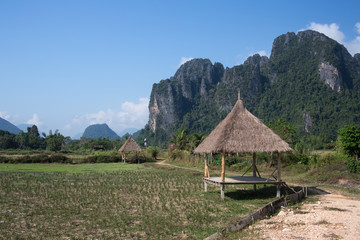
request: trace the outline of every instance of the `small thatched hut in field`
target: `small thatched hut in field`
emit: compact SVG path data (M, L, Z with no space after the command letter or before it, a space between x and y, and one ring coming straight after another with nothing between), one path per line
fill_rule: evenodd
M239 94L238 99L232 110L223 121L221 121L213 131L209 135L193 152L200 154L201 153L209 154L212 153L222 153L222 169L221 178L210 178L208 169L207 160L205 163L205 174L204 178L205 188L206 190L207 183L215 184L221 186L222 199L224 196L224 188L225 184L254 184L254 189L256 189L256 184L265 183L270 183L277 184L279 188L282 182L280 169L281 165L280 160L280 153L292 151L289 145L284 141L268 127L262 123L262 121L249 112L244 106ZM225 153L253 153L253 177L239 177L225 178ZM278 161L276 182L272 180L261 178L256 166L256 152L278 153ZM279 190L277 195L280 195ZM258 178L256 173L260 176Z
M122 158L125 163L126 157L125 152L135 152L137 153L142 151L142 149L140 147L132 137L131 134L126 141L121 147L118 151L122 153Z

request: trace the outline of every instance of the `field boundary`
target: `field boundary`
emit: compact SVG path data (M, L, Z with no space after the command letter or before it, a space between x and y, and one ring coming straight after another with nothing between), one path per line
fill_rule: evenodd
M280 207L285 206L289 204L294 204L301 201L305 197L305 193L302 189L300 191L278 199L269 203L263 207L259 209L252 214L251 214L237 222L223 229L219 232L217 232L206 238L203 240L214 240L221 239L228 233L235 232L239 231L252 224L257 220L265 218L265 217L275 213Z

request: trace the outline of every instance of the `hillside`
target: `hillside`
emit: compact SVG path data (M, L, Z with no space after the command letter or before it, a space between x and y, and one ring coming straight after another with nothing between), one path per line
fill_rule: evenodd
M329 141L336 139L336 131L346 124L360 124L360 57L357 53L353 58L342 45L324 35L314 31L308 30L297 34L293 33L284 34L274 39L270 58L263 56L255 55L248 58L244 64L225 69L221 63L212 63L207 59L194 59L182 65L171 79L163 80L153 85L149 106L150 115L148 123L138 139L147 138L150 144L165 144L170 138L172 133L182 124L192 132L197 132L207 134L221 121L232 108L237 98L237 89L240 88L243 101L247 109L265 122L282 118L295 125L301 136L310 135L318 136Z
M109 128L107 124L93 124L95 125L91 125L86 128L82 136L83 137L89 138L91 139L104 138L108 138L111 140L115 139L120 138L113 130Z
M0 118L0 130L7 131L14 134L18 134L20 133L20 129L8 121L2 118Z

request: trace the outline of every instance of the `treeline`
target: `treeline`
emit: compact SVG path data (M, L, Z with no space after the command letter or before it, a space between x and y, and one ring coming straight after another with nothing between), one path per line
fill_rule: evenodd
M26 132L22 131L17 135L11 133L7 131L0 130L0 150L16 149L29 150L47 150L56 152L63 151L86 151L95 149L110 150L119 149L124 142L120 139L110 140L107 138L90 139L86 138L82 138L79 140L73 140L69 137L64 137L57 129L55 132L49 131L49 134L44 133L40 134L36 125L31 126L33 127L28 127Z
M56 130L54 133L50 130L48 136L46 133L42 133L42 136L40 136L37 126L33 125L32 127L27 127L27 132L22 131L17 135L11 133L7 131L0 130L0 150L11 149L46 149L52 151L60 151L63 146L64 142L66 138Z

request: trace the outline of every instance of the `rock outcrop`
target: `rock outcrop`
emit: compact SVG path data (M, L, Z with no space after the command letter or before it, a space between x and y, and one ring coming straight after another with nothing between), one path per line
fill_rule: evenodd
M342 83L342 78L337 68L330 64L326 62L321 62L319 65L319 69L320 79L325 82L325 84L329 86L332 90L339 92L340 92Z

